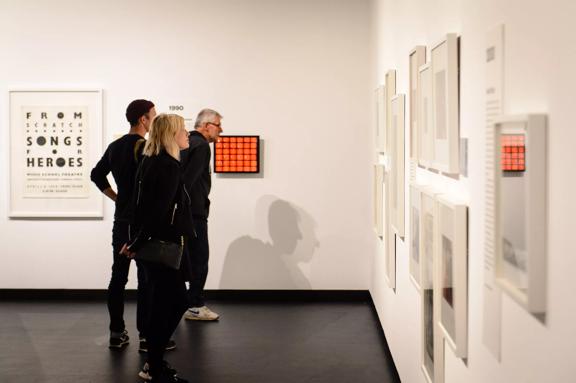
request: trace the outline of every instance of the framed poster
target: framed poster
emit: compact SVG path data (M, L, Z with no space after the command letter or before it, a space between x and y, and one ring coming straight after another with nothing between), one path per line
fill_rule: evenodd
M376 151L379 153L385 152L386 144L386 86L380 86L375 90L376 102Z
M434 167L443 173L459 174L459 42L457 34L448 34L445 40L431 49L431 73L433 98L434 144Z
M455 203L443 196L438 196L437 200L438 206L438 227L436 239L438 266L440 273L439 277L440 291L440 317L439 324L447 340L457 357L466 358L467 354L468 336L467 325L468 287L468 254L467 237L468 233L467 216L467 205Z
M418 161L419 149L418 120L418 104L419 74L419 68L426 63L426 46L417 46L410 52L409 59L409 65L410 69L409 76L409 86L410 90L409 94L410 114L410 159L417 162Z
M514 299L522 305L529 313L542 315L546 313L547 257L547 218L548 214L547 199L547 117L543 115L527 115L502 118L494 123L495 140L494 161L494 181L496 214L495 225L495 242L496 256L495 275L497 283Z
M392 98L391 105L391 132L390 136L393 143L390 154L391 187L390 205L391 223L397 235L403 239L405 235L405 144L405 97L402 93Z
M420 264L420 255L421 251L420 246L421 241L420 236L421 231L420 224L421 211L420 202L420 187L415 184L411 184L410 187L410 231L409 229L410 234L409 238L410 246L409 266L410 278L419 292L421 288L420 283L421 278L420 273L421 269Z
M376 232L378 237L383 240L384 232L384 207L383 203L384 193L384 166L377 163L374 167L374 193L373 191L374 199L374 228Z
M424 64L419 69L419 86L417 91L418 101L418 138L419 144L418 148L419 152L418 159L418 163L424 167L432 167L434 159L434 136L433 131L434 127L433 116L432 88L431 69L430 64Z
M22 90L9 90L10 116L10 200L9 217L14 218L103 218L103 195L90 181L90 171L102 154L102 93L101 89L75 90Z
M385 76L385 90L386 118L386 140L385 145L386 153L390 153L390 152L395 144L391 139L392 113L392 99L396 94L396 70L389 70Z

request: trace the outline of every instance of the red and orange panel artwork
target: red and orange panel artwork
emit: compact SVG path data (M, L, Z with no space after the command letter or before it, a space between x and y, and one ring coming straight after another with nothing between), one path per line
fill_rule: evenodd
M522 172L526 170L525 136L522 134L505 134L501 136L501 170L507 172Z
M260 169L260 160L259 156L260 142L259 136L220 136L217 142L214 143L214 173L259 173Z

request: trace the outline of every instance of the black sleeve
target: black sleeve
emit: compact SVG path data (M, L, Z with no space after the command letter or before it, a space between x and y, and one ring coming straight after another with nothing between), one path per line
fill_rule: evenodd
M110 147L108 147L102 157L93 169L92 169L90 177L92 181L96 184L100 191L103 191L111 187L109 182L107 176L111 171L111 165L109 157L110 155Z
M170 164L170 166L160 166L155 169L151 169L143 178L141 187L142 189L137 208L142 210L139 230L135 237L128 246L129 250L135 252L151 237L158 231L160 226L166 223L166 218L173 214L174 204L180 181L180 170L177 164Z
M208 144L202 144L194 147L190 147L187 151L185 158L186 160L183 170L182 179L189 191L198 180L206 167L209 166L210 158L210 148Z

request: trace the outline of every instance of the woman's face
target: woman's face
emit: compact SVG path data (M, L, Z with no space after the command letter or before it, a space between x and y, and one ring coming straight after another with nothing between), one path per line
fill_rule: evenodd
M176 135L176 141L178 145L180 150L183 150L189 148L189 139L188 141L189 132L184 128L186 127L182 127L178 132Z

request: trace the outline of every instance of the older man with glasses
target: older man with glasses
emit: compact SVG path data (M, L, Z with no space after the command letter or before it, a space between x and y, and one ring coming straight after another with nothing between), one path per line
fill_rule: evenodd
M211 176L210 165L211 153L209 143L216 141L222 132L221 122L222 116L216 111L209 109L204 109L198 114L195 124L195 130L190 133L189 139L190 147L182 153L183 180L189 190L191 199L191 210L196 234L196 238L189 238L186 248L189 261L187 265L190 283L188 292L189 300L189 308L183 317L188 320L214 321L219 319L219 315L208 308L205 303L203 293L204 288L208 273L209 250L207 221L209 213L210 201L208 197L211 187Z

